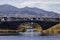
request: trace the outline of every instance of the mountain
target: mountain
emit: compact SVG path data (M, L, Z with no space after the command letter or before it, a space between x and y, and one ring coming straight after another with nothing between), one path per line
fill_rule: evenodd
M0 5L0 11L6 12L7 11L16 11L20 10L16 7L6 4L2 5Z
M37 8L33 8L25 7L20 9L20 13L26 14L35 15L46 16L44 15L51 16L55 16L60 15L60 14L50 11L46 11L42 9Z
M50 11L42 10L44 9L34 8L36 7L32 8L28 7L20 8L15 7L11 5L5 4L4 5L0 5L0 14L4 14L3 15L7 14L11 15L9 14L13 15L11 14L18 14L16 13L20 14L24 14L25 16L25 13L27 17L29 15L42 16L56 16L54 17L60 16L60 14Z

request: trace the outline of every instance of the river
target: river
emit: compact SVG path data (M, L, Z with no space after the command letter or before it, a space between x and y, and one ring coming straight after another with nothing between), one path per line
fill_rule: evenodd
M26 32L24 35L24 33L20 35L4 35L6 36L2 35L4 36L0 36L0 40L60 40L60 35L49 35L41 36L36 33L30 33L26 34Z
M0 40L60 40L60 35L42 35L44 36L40 35L38 35L40 34L32 31L34 30L30 29L27 29L27 31L23 33L21 33L18 35L0 35Z

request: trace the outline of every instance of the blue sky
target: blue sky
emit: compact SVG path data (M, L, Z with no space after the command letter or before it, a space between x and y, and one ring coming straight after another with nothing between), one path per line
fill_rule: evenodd
M60 0L0 0L0 5L5 4L9 4L15 6L19 8L22 8L26 6L31 7L35 7L46 10L50 11L54 11L55 12L60 13Z

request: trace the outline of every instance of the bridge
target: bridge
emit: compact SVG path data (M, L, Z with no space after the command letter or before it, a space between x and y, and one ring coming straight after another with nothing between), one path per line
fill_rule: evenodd
M60 33L60 30L58 30L60 28L60 18L25 18L13 17L1 17L0 20L0 30L1 28L0 32L5 32L6 31L7 32L24 32L27 28L28 30L27 25L33 26L32 27L33 29L37 29L35 30L34 31L42 33L51 34L56 34ZM56 30L54 29L58 29ZM23 25L24 25L24 26L23 27ZM55 28L55 27L56 27L57 28ZM2 29L3 29L3 30L2 31ZM5 31L4 31L4 30L5 30Z

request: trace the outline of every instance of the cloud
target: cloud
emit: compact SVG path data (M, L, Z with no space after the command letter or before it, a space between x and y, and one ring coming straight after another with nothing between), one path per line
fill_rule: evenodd
M56 4L60 4L59 0L58 2L54 1L55 2L51 1L26 1L24 2L18 4L18 5L23 7L26 6L32 6L36 4L36 5L40 5L38 4L42 5L41 4L44 5Z

